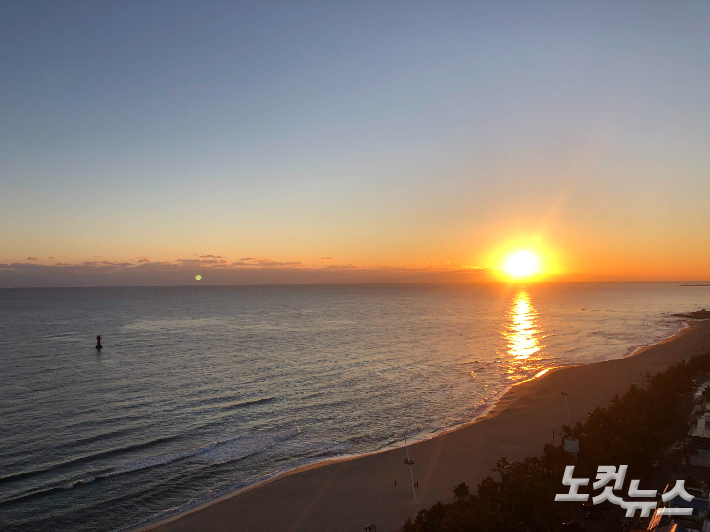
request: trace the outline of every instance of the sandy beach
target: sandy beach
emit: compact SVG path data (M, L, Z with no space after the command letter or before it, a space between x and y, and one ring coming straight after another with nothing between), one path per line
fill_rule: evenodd
M376 524L379 532L397 532L408 517L440 500L445 502L452 499L452 487L464 480L473 488L486 476L499 458L517 459L540 454L545 443L551 441L553 427L558 436L563 424L571 424L561 390L566 389L572 423L582 420L595 406L604 406L615 394L624 392L631 383L640 383L640 373L655 373L682 360L686 352L695 355L710 351L710 321L696 321L672 338L640 350L630 357L580 366L559 368L531 381L512 387L486 416L469 425L410 446L415 481L420 483L415 503L403 447L347 460L323 463L300 469L142 529L157 532L219 532L237 530L260 531L360 531L370 523Z

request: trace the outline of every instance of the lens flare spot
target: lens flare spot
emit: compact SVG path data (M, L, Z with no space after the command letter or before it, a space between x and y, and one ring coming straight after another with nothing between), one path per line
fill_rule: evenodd
M199 281L202 279L202 276L198 274L198 275L195 276L195 278L198 282Z

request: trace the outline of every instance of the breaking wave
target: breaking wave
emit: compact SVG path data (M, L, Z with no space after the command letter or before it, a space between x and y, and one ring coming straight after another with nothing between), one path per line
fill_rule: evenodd
M157 455L126 463L107 472L98 474L59 485L53 485L23 493L0 502L0 504L6 504L29 498L45 495L60 489L66 490L95 481L142 470L162 466L179 460L192 459L211 465L216 465L236 461L261 452L301 434L300 428L291 430L263 433L251 433L220 441L211 443L179 453Z

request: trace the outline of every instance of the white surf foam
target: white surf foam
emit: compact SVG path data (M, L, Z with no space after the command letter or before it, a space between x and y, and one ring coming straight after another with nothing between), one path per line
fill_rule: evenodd
M220 443L200 453L195 454L197 461L213 464L221 464L241 459L263 451L281 442L297 436L301 432L298 428L291 431L284 431L269 433L252 433L237 437Z

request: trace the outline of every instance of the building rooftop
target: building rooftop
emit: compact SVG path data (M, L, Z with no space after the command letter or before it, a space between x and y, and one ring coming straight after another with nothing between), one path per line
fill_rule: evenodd
M692 437L706 438L710 439L710 413L706 413L699 418L693 427L690 431L688 435Z

